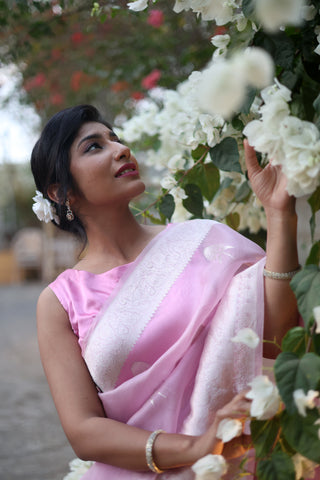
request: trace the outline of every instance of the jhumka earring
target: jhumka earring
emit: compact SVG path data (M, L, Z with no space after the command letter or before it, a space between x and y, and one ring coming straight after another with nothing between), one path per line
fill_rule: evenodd
M74 220L74 215L70 207L70 205L69 200L66 200L65 204L67 208L67 211L66 216L67 220L71 222L72 221Z

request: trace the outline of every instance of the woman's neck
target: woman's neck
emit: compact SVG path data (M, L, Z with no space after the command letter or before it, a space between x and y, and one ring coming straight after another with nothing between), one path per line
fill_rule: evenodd
M82 269L98 273L108 270L117 266L132 262L141 252L154 236L164 228L163 226L157 227L142 225L138 223L128 208L128 212L117 212L113 215L96 216L87 220L86 225L88 242L83 259L78 262L75 268Z

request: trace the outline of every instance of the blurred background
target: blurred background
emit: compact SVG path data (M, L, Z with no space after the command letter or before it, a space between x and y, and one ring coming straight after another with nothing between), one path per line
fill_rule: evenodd
M90 103L98 107L109 122L119 127L132 114L138 101L144 98L155 87L174 88L194 70L201 70L211 58L213 50L210 40L212 36L226 33L226 28L202 21L192 12L173 13L173 1L154 4L148 10L137 13L128 10L126 1L110 1L99 4L83 0L1 0L0 6L0 333L0 480L61 480L68 470L68 463L74 456L63 434L40 363L36 335L36 302L41 289L64 269L74 264L80 248L71 236L61 233L50 224L39 223L32 210L32 198L36 193L29 165L31 150L43 126L51 115L64 108L81 103ZM298 202L300 217L305 222L299 222L299 240L301 259L303 264L310 246L309 212L305 198ZM145 138L145 146L156 139Z

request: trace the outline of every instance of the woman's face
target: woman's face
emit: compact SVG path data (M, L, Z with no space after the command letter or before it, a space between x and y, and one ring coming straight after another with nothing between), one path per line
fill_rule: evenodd
M74 205L81 213L85 207L115 206L122 202L128 203L131 199L144 192L145 186L140 178L137 161L131 153L129 148L121 143L115 133L103 124L95 122L87 122L81 127L71 147L70 154L70 170L76 189Z

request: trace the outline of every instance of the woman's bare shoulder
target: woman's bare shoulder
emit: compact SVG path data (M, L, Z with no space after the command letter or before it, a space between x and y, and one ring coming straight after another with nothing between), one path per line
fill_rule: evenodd
M51 323L52 325L54 319L54 324L57 325L57 322L64 325L68 322L68 316L66 312L55 294L51 288L47 285L42 291L39 296L37 304L37 323L47 323L45 324Z

